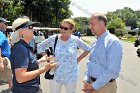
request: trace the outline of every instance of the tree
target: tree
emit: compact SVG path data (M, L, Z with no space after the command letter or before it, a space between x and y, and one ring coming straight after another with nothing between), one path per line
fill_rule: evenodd
M83 25L88 25L88 18L86 17L76 17L72 19L75 21L76 26L76 30L81 31L82 31L83 27L82 29Z
M122 19L122 20L126 25L127 26L131 26L132 30L133 29L137 27L137 21L140 17L140 11L133 11L131 8L125 7L122 9L117 9L117 10L113 12L109 12L107 13L107 17L109 21L116 18L117 17L121 19Z
M0 3L0 16L5 18L11 21L12 22L16 17L17 19L17 17L22 15L23 6L19 3L18 3L14 5L13 6L14 2L13 0L1 0Z
M39 21L42 25L42 26L57 27L58 27L59 23L65 18L69 18L72 14L72 13L69 9L69 4L72 2L69 0L20 0L25 3L22 3L24 7L23 11L24 9L23 14L24 14L28 16L33 20Z
M16 18L23 15L29 16L29 17L31 20L40 22L41 25L40 26L57 27L58 27L60 22L64 19L66 18L70 18L72 14L73 13L69 10L69 6L71 2L70 0L0 0L0 14L1 16L6 18L11 21L12 21Z
M125 25L123 22L120 18L112 19L110 22L108 22L108 24L107 24L107 29L109 29L111 32L112 33L115 34L116 32L115 31L118 31L118 30L115 29L123 29L121 31L123 31L125 27ZM120 31L120 30L119 31Z

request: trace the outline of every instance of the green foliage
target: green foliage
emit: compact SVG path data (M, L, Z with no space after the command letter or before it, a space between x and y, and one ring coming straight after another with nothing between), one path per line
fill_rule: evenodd
M81 31L83 29L83 25L88 25L88 18L86 17L75 17L74 19L76 26L76 30Z
M23 14L27 15L33 20L35 20L41 22L42 25L45 26L54 27L58 27L60 22L64 19L67 18L69 18L72 14L72 13L69 9L69 4L71 3L70 0L24 0L25 4L24 6L25 6L24 10L25 10Z
M0 14L1 16L6 18L10 20L11 21L12 21L16 18L22 15L30 16L29 17L30 19L34 21L37 21L41 23L41 26L56 27L58 27L60 22L64 19L66 18L70 18L72 14L73 13L69 10L69 6L71 2L70 0L0 0Z
M19 16L23 15L22 14L21 11L22 13L23 6L19 3L18 3L13 6L14 2L13 0L2 0L0 1L2 5L0 7L1 7L0 12L1 10L0 15L0 16L6 18L11 21L12 21Z
M123 19L122 20L126 25L127 26L131 26L132 28L133 29L137 27L138 27L137 22L140 18L140 11L139 10L137 11L133 11L131 8L125 7L122 9L117 9L117 10L113 12L109 12L107 13L107 17L109 21L113 19L116 19L116 17L121 18L119 19Z
M116 29L115 31L115 35L119 37L119 36L123 36L125 34L123 30L121 29Z
M135 36L135 37L130 34L125 34L122 39L123 39L127 41L135 42L136 39L137 41L137 36Z
M114 18L116 19L112 19L109 23L108 21L107 27L108 29L112 28L117 29L124 29L125 27L125 25L120 18Z

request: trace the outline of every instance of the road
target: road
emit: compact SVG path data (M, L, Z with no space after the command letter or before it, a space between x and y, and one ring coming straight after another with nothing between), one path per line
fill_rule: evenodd
M122 67L119 78L115 81L117 81L118 88L117 86L117 93L139 93L140 89L140 73L139 75L140 67L140 58L138 57L137 57L136 53L137 47L136 49L133 45L133 43L129 42L121 41L123 48L123 52ZM76 93L84 93L81 91L82 87L82 82L84 77L84 73L86 65L86 63L88 59L88 57L87 57L83 59L79 64L80 71L79 78L77 82L77 88ZM42 74L41 77L41 88L43 89L43 93L49 93L49 81L44 79L44 74ZM0 86L0 93L1 93L1 91L8 88L8 85L6 84L2 84L4 85ZM94 42L94 38L86 38L84 37L83 39L91 43L93 40ZM61 93L65 93L65 87L63 87ZM79 49L78 51L78 55L83 52L83 51Z

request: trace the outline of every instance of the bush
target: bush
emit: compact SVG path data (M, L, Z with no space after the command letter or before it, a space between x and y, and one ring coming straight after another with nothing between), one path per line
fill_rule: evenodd
M121 29L116 29L115 31L115 35L118 37L122 36L126 33Z

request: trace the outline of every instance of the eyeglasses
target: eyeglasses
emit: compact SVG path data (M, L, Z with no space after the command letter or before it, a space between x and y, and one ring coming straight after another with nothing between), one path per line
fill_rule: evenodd
M69 28L68 27L60 26L60 29L69 30Z
M21 27L24 28L33 29L33 26L24 26L26 27Z
M28 26L29 29L33 29L33 26Z

